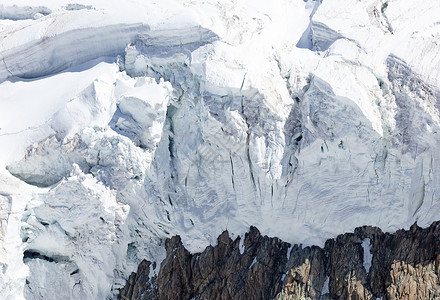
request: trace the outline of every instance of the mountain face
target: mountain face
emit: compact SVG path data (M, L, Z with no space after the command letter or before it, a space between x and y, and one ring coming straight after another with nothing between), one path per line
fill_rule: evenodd
M424 230L415 224L408 231L400 230L392 234L383 232L377 227L366 226L356 228L354 232L340 235L334 239L327 240L324 247L295 245L261 235L257 228L251 227L249 232L245 234L244 241L239 237L233 241L226 230L217 238L217 245L207 247L203 252L192 254L185 249L179 235L166 240L167 257L161 263L157 276L150 273L159 266L145 260L139 266L137 272L130 276L126 285L120 292L119 299L379 299L437 299L440 295L440 224L436 222Z
M0 6L0 299L113 299L119 296L136 297L146 287L136 281L156 277L147 287L149 297L174 297L178 291L189 297L297 297L319 297L327 280L331 297L437 297L436 241L430 240L440 215L440 86L440 9L436 1L319 0L241 1L147 1L81 0L74 4L68 1L34 0L4 0ZM363 264L363 245L371 245L372 262L369 271ZM170 253L176 247L180 260L176 261ZM173 271L183 261L189 264ZM138 277L130 274L139 267Z

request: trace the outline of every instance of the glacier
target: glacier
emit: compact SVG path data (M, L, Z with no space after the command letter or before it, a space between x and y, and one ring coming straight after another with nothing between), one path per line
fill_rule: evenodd
M113 299L142 259L160 262L165 256L164 239L179 234L186 249L195 252L217 242L217 236L227 229L232 236L242 236L253 224L265 235L276 236L290 243L321 246L325 240L361 225L380 226L385 232L409 227L415 222L424 227L438 219L440 183L440 103L440 9L434 1L345 1L343 5L335 0L280 1L275 4L262 1L127 1L122 5L114 1L37 1L5 0L0 8L0 298L9 299Z

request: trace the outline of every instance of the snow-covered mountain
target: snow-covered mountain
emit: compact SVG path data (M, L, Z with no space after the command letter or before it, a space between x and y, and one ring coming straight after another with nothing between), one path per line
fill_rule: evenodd
M288 242L322 246L325 240L361 225L380 226L385 232L408 227L415 222L424 227L440 217L440 7L436 1L319 0L241 1L118 1L90 0L69 1L33 0L3 0L0 9L0 299L104 299L114 297L143 259L160 262L165 256L164 240L179 234L185 247L192 252L201 251L208 245L217 243L217 236L227 229L232 236L244 235L252 224L263 233Z

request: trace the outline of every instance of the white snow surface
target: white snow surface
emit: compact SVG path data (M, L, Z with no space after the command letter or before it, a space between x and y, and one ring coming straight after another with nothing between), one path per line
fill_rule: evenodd
M143 258L160 262L165 256L164 240L179 233L186 247L195 253L216 242L216 237L224 230L241 237L253 224L263 233L293 243L322 245L325 240L362 225L375 225L389 232L415 223L426 226L440 216L440 133L440 7L435 1L347 0L343 5L337 0L223 1L131 0L123 2L98 0L59 1L47 0L3 0L0 9L0 299L112 299Z
M371 266L373 254L372 256L371 251L371 242L369 238L365 238L362 243L363 251L363 264L365 269L368 275Z
M324 295L329 293L329 279L331 279L327 276L322 288L321 295Z

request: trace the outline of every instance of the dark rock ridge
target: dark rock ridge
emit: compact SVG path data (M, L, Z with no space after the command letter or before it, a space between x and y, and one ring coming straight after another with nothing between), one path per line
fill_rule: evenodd
M327 240L323 249L317 246L307 247L300 245L291 245L278 239L261 235L257 228L251 227L244 239L243 247L240 247L240 238L231 239L227 231L223 232L218 238L218 246L209 246L201 253L191 254L184 247L178 235L166 241L167 258L162 262L157 276L149 276L152 263L144 260L139 266L138 271L130 276L125 287L120 290L119 299L378 299L440 299L440 222L435 222L430 227L423 229L414 224L409 230L400 230L394 233L383 233L379 228L367 226L356 228L354 233L345 233L333 239Z

